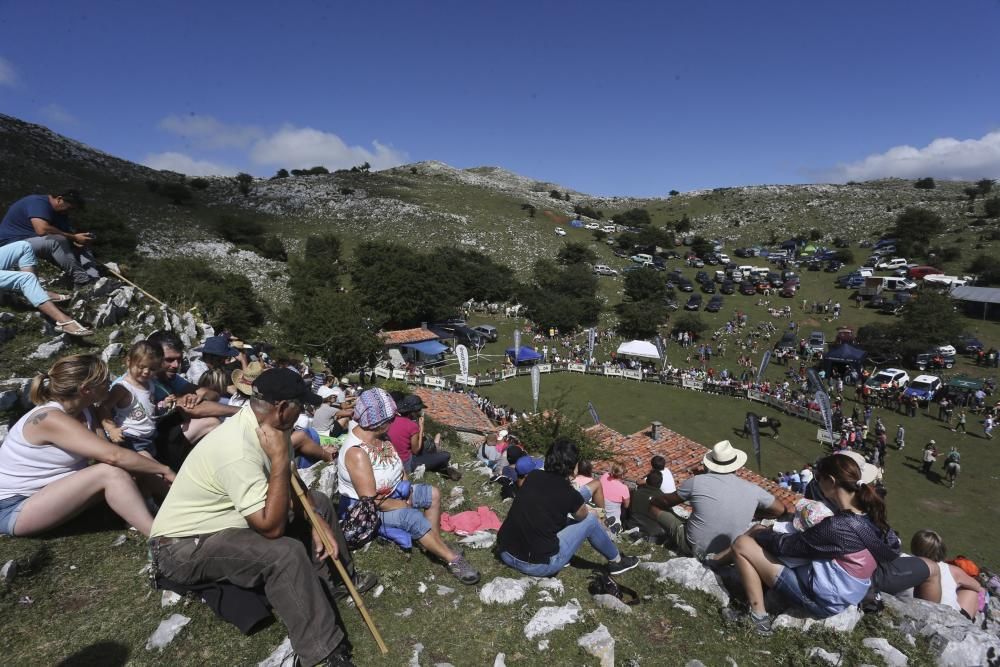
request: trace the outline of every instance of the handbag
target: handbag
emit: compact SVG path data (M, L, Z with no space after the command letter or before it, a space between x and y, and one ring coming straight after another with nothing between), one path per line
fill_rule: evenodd
M341 521L341 530L348 546L352 551L360 548L375 538L380 527L381 520L374 497L362 497L350 506Z

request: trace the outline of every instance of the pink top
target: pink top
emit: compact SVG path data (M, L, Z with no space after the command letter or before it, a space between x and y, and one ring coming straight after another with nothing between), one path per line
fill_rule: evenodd
M601 478L601 482L605 500L620 504L630 497L630 492L627 486L620 480L611 478L610 473L606 473Z
M593 478L582 475L577 475L573 480L573 484L578 488L579 488L587 484L593 480Z
M419 432L419 424L415 421L397 414L388 430L387 435L400 458L404 463L410 460L412 453L410 446L411 437Z

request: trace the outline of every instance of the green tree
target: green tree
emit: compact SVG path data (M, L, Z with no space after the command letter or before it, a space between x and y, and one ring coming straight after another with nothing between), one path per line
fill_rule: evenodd
M672 332L676 333L684 331L692 332L698 337L708 329L708 325L699 314L690 312L684 312L673 319L673 323Z
M562 406L558 404L526 419L519 420L517 424L511 428L512 433L524 444L526 451L535 456L543 456L556 439L567 438L577 444L581 460L606 460L610 458L610 452L594 438L575 420L568 416Z
M983 285L1000 285L1000 258L991 255L979 254L968 264L967 271L971 274L977 276L978 282Z
M481 301L500 302L508 300L516 289L517 282L513 272L508 266L497 263L489 256L479 251L451 246L441 246L430 251L429 258L431 262L442 266L442 270L447 272L448 279L458 287L463 301L470 299Z
M670 190L668 194L669 194L670 197L674 197L680 194L680 192L674 189L675 190Z
M592 234L594 239L598 242L602 242L606 240L608 236L607 232L602 229L595 229L597 230L592 230Z
M706 239L699 235L696 235L692 241L690 248L697 256L702 258L713 251L713 244Z
M994 197L986 200L984 203L984 215L988 218L995 218L1000 217L1000 197Z
M853 251L848 248L841 248L836 251L834 258L839 261L845 264L853 264L855 260Z
M162 185L157 192L168 199L175 205L183 205L193 200L193 194L187 186L178 182L171 182Z
M981 194L979 187L967 187L963 189L963 193L968 197L970 203L974 203L976 198Z
M579 242L566 242L560 249L557 254L557 261L563 265L585 263L592 263L596 261L597 257L596 253L583 243Z
M197 190L204 190L209 187L210 183L207 179L203 178L193 178L189 183L190 187Z
M818 229L814 228L809 231L808 236L809 240L814 242L823 239L823 232Z
M280 238L275 235L266 235L259 240L255 246L261 256L270 259L284 262L288 259L286 250Z
M278 170L273 178L277 179L288 178L289 176L289 172L286 168L282 168Z
M574 212L578 217L586 217L594 219L603 219L603 213L588 205L578 205L580 204L574 206Z
M305 171L310 175L324 175L330 173L328 169L323 166L315 166Z
M914 182L914 188L921 189L936 189L936 184L933 178L929 177L921 178Z
M551 259L543 258L537 261L533 269L531 281L519 290L519 301L526 306L533 321L543 328L556 327L563 331L572 331L579 327L596 324L601 308L597 295L597 279L584 264L561 266Z
M984 197L990 193L992 189L994 184L994 179L985 178L977 181L976 186L980 194Z
M244 196L248 196L254 179L250 174L242 172L235 177L235 180L239 190Z
M677 233L683 234L689 232L692 228L692 223L688 215L686 213L675 225L675 229Z
M529 203L521 204L521 210L527 211L529 218L534 218L536 211L536 207Z
M889 323L879 322L866 325L859 328L857 336L857 340L871 357L887 359L898 356L900 352L899 347L900 340L898 323Z
M651 223L651 217L649 213L646 209L638 208L634 208L623 212L618 213L613 216L616 224L632 227L642 227Z
M917 255L926 257L927 247L931 237L939 234L943 231L944 225L941 216L930 210L917 207L907 207L897 218L893 229L890 235L897 239L896 246L898 255L908 257Z
M939 345L955 340L962 331L963 327L962 317L955 311L955 302L946 294L924 291L918 299L911 300L903 310L899 324L905 336L901 335L903 350L920 352L933 345Z
M661 303L666 293L665 281L661 278L659 273L653 269L645 267L640 269L626 273L624 279L624 294L630 301L635 302L655 301Z
M561 200L562 198L562 193L556 189L552 189L549 193L550 197L554 199L558 199Z
M129 259L134 256L138 242L137 236L125 219L114 212L91 204L86 209L73 212L73 219L78 229L91 232L95 235L95 239L91 247L95 255L103 261L113 260L121 262Z
M341 240L336 234L329 234L310 235L306 240L303 257L289 262L289 288L294 298L308 295L319 290L339 288L341 268L340 259L342 248Z
M618 333L628 338L640 339L649 338L656 335L659 326L666 322L668 318L668 312L663 302L647 301L623 302L616 305L615 310L618 316Z
M350 372L366 364L370 357L381 351L381 343L377 336L376 319L363 300L353 293L340 292L329 289L324 289L294 300L291 306L283 312L281 320L285 335L285 346L292 350L313 356L320 355L338 375ZM317 314L330 314L326 318Z

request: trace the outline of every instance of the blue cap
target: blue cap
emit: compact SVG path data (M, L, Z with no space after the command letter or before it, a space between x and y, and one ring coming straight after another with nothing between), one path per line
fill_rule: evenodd
M195 351L199 351L203 353L223 357L231 357L239 355L239 350L231 346L227 337L222 335L207 338L202 346L195 348Z
M541 468L541 464L532 457L525 455L518 459L515 465L516 472L519 477L523 477L535 470Z

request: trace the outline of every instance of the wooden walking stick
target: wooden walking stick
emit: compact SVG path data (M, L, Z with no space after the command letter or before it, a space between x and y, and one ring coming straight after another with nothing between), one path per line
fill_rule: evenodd
M106 265L103 266L106 270L117 278L139 290L143 294L161 306L167 307L165 303L154 297L146 291L137 285Z
M333 546L325 530L319 528L319 519L294 470L290 476L292 486L304 509L310 523L319 535L329 558L336 568L374 638L383 655L388 654L388 649L380 634L352 580L338 558L332 557Z

